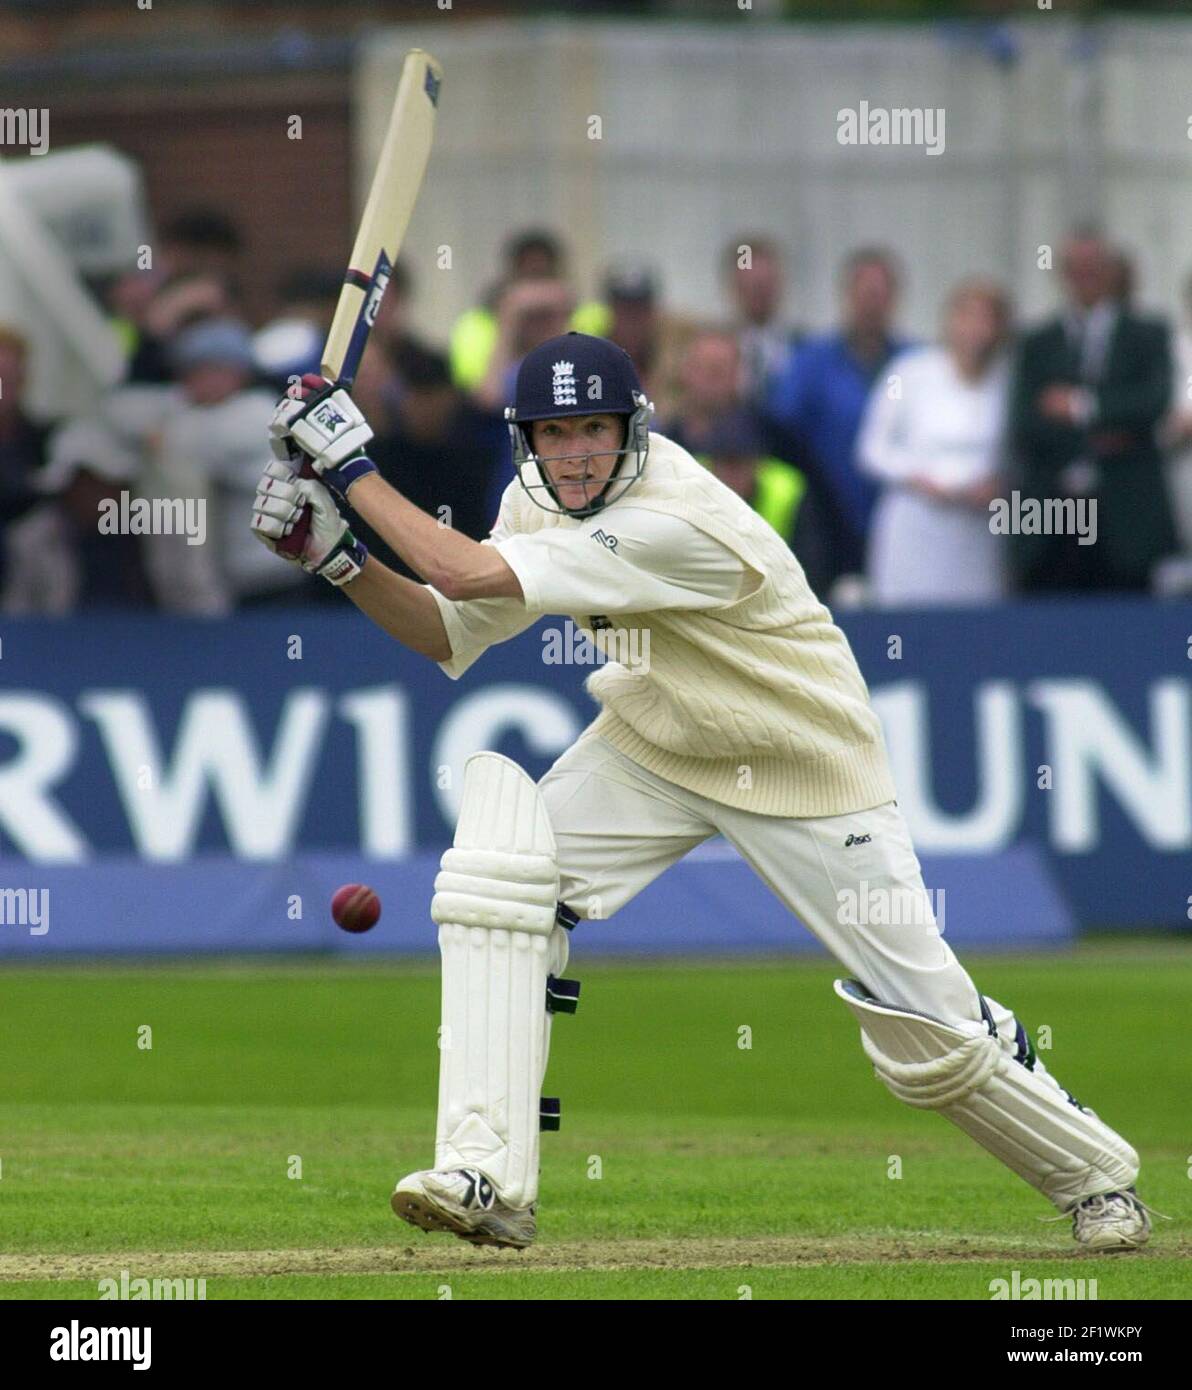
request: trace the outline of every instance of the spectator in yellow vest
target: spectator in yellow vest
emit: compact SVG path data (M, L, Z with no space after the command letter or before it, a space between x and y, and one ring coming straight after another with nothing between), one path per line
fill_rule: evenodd
M805 490L804 475L791 464L766 454L762 433L755 416L749 408L741 406L717 418L709 429L696 456L722 481L764 518L788 545L794 546L799 509Z
M499 413L509 396L512 380L523 357L536 346L567 331L575 305L574 296L569 286L561 279L536 279L515 282L506 287L499 299L497 313L497 335L482 379L470 393L479 409Z
M503 248L501 277L487 291L478 306L464 312L456 321L450 333L449 352L453 380L460 389L475 392L481 388L490 370L492 357L498 345L500 303L510 286L523 282L564 280L567 276L566 255L559 239L551 231L532 229L513 234ZM602 304L590 302L572 306L570 319L563 327L600 336L608 326L609 314Z
M796 529L806 489L804 474L796 466L769 454L763 427L755 410L742 399L742 375L739 336L731 329L709 325L694 334L683 357L680 375L682 390L678 410L662 423L660 431L698 458L771 524L790 546L796 543Z

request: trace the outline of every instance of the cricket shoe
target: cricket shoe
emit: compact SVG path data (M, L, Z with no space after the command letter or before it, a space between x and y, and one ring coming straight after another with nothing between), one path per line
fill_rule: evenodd
M391 1200L392 1209L398 1217L428 1232L439 1231L451 1232L473 1244L522 1249L529 1246L536 1237L535 1207L513 1208L503 1202L490 1181L476 1169L465 1168L457 1170L429 1170L416 1172L399 1181Z
M1074 1237L1079 1246L1090 1251L1110 1251L1135 1249L1145 1245L1150 1236L1151 1226L1147 1208L1135 1194L1132 1187L1126 1190L1090 1196L1082 1200L1071 1210Z

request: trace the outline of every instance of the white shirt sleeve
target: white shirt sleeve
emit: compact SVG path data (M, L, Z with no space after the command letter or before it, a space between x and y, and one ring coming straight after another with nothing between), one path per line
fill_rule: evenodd
M538 621L541 614L529 611L524 603L515 598L489 598L452 601L431 586L427 586L438 605L452 653L450 660L437 664L450 677L457 680L489 647L514 638Z
M679 609L696 610L720 607L741 597L756 576L732 550L683 519L642 508L620 506L603 516L588 518L580 527L560 527L493 541L520 581L527 611L536 614L606 615Z

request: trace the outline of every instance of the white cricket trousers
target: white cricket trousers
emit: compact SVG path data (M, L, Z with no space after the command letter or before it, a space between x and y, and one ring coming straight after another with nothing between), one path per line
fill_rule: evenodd
M919 1011L945 1021L982 1021L977 988L939 933L904 818L893 801L865 811L823 818L780 818L731 808L682 788L639 766L599 736L588 736L564 753L539 783L557 841L562 901L582 919L608 918L690 850L718 833L731 843L762 880L815 935L847 971L883 1002ZM851 911L847 893L876 892L903 905L900 912ZM1016 1025L1011 1012L987 998L1003 1047L1013 1053ZM867 916L901 917L902 925L873 925ZM905 910L912 898L922 906L911 914Z

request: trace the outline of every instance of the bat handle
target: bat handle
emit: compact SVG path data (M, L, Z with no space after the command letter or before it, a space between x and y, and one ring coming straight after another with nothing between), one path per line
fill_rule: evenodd
M288 534L278 542L278 550L284 554L294 556L301 554L310 530L312 518L312 509L308 503ZM304 459L300 475L304 478L318 478L316 472L308 459Z

